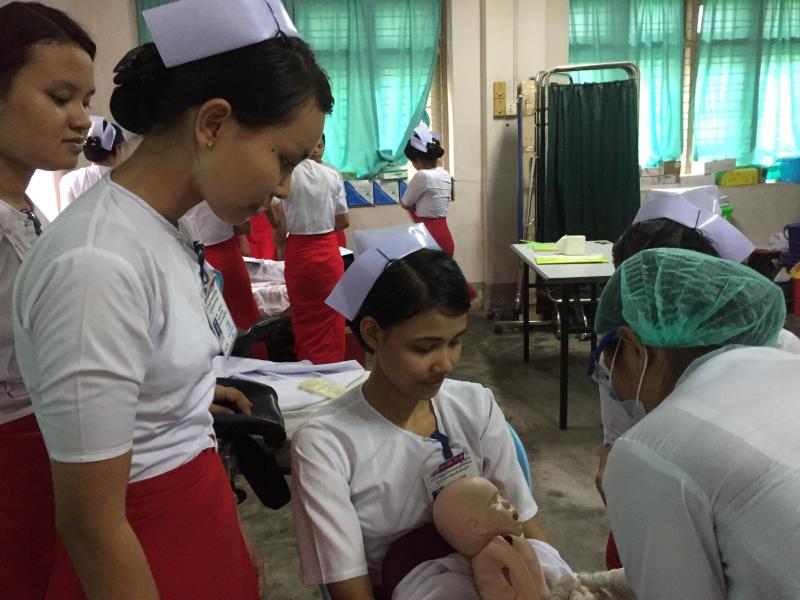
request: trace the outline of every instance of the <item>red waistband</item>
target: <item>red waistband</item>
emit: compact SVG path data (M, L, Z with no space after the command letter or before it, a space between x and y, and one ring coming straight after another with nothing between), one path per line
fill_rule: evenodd
M4 424L0 425L0 434L10 434L35 432L39 431L38 423L33 413L24 417L19 418Z

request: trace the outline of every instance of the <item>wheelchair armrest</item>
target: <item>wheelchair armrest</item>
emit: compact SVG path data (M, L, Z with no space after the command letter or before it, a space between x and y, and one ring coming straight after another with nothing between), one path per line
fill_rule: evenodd
M281 447L286 440L285 424L278 403L278 398L274 389L269 386L257 383L227 378L218 378L217 383L224 386L236 388L244 394L252 404L252 415L245 415L237 413L215 413L214 418L214 427L217 437L223 442L240 434L260 436L268 448L277 449Z

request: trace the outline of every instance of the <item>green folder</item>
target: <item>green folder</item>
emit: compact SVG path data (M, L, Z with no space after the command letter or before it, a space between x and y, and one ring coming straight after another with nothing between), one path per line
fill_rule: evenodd
M553 252L557 251L556 243L547 243L531 241L523 241L527 247L535 251L548 252L552 251Z
M536 263L541 265L560 264L574 264L597 263L605 263L609 262L607 257L601 254L596 255L576 256L552 255L535 255Z

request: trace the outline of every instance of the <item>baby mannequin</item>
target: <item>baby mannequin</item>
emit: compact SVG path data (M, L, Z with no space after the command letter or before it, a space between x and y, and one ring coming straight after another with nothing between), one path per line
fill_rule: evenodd
M471 560L476 589L482 600L546 600L549 593L537 556L522 534L522 527L515 508L499 494L497 487L486 479L479 477L462 477L446 486L436 498L433 508L434 524L441 535L453 548Z

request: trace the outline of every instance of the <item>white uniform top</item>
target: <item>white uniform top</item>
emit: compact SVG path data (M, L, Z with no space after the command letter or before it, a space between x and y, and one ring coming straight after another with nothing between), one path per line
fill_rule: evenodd
M339 173L331 167L307 159L300 162L292 173L289 195L287 199L281 201L285 211L288 233L295 235L313 235L327 233L334 230L335 215L348 213L347 204L343 181Z
M729 346L693 361L668 398L614 444L605 474L604 485L612 527L628 579L639 598L696 600L775 598L800 598L800 409L796 386L800 357L777 349Z
M389 422L366 401L359 386L309 419L294 435L292 441L292 500L303 580L308 585L334 582L368 574L379 585L382 560L391 543L406 533L432 521L432 502L422 477L444 462L441 444L436 440L416 435ZM439 430L447 436L454 454L467 448L482 474L495 483L503 495L515 505L523 522L536 515L537 506L525 481L505 419L491 392L478 384L446 379L432 403Z
M23 382L17 363L12 326L12 292L15 279L23 258L37 238L33 223L25 214L0 200L0 425L28 415L33 412L28 393ZM39 209L32 205L34 212L44 226L49 223Z
M630 399L624 400L613 397L610 392L610 376L607 368L601 360L597 365L594 377L599 384L599 392L602 424L604 433L604 445L610 447L618 437L622 435L645 416L645 411L642 404ZM777 349L796 354L800 354L800 338L783 328L778 335ZM605 385L600 381L606 381Z
M209 408L216 385L211 363L220 348L206 321L197 259L191 247L192 234L177 229L142 200L111 181L108 174L68 211L60 216L31 250L18 276L14 294L14 331L18 356L50 457L63 462L92 462L118 456L133 449L130 481L147 479L185 464L205 449L215 445Z
M233 226L219 218L211 209L206 201L202 201L187 212L184 218L190 219L199 236L199 240L205 245L215 245L226 241L232 238L235 234Z
M401 201L404 206L415 206L415 213L417 217L436 218L443 218L447 216L448 208L452 193L452 178L446 170L440 167L419 170L409 182Z
M85 192L101 179L103 175L111 169L109 166L93 164L89 166L71 171L63 175L59 183L60 197L60 206L62 211L78 197Z

